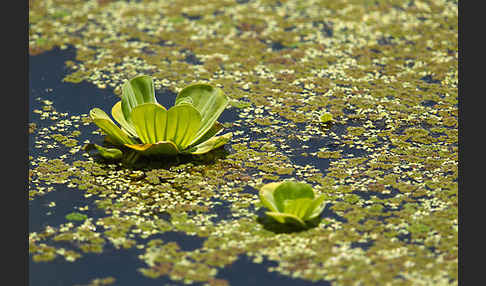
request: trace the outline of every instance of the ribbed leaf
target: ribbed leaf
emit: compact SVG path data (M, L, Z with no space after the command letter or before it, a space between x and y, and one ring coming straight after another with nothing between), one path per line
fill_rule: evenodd
M326 205L325 201L324 203L325 197L326 196L322 195L317 198L313 200L312 204L310 205L308 210L306 214L303 218L303 220L309 220L314 218L320 215L320 214L324 209Z
M284 202L284 213L291 214L296 216L302 219L305 217L307 211L311 205L313 201L312 199L308 198L300 198L302 199L286 200Z
M273 193L277 187L282 183L280 182L271 182L273 183L264 184L266 185L262 186L259 192L259 196L261 201L264 206L273 212L278 212L278 210L276 204L274 200Z
M185 153L190 153L195 155L199 154L203 154L220 147L227 143L231 138L232 137L232 133L228 133L223 135L214 137L186 151Z
M312 187L308 184L291 181L286 181L277 187L273 193L275 202L278 210L282 212L284 211L284 201L289 200L293 200L305 198L314 199L314 193Z
M210 130L227 105L229 101L228 97L224 95L223 91L221 89L205 84L195 84L185 88L178 94L175 105L183 104L189 102L201 113L201 125L196 135L191 143L195 143Z
M167 111L164 107L159 104L151 103L146 103L136 106L132 111L132 118L135 129L141 141L146 144L152 143L156 143L160 141L165 141L167 129Z
M121 108L127 122L130 123L132 122L131 114L133 109L137 106L141 104L148 103L157 103L155 96L154 85L152 77L143 75L142 76L138 76L126 82L122 86L122 99Z
M208 140L212 137L216 135L217 133L223 129L223 125L220 123L216 121L210 129L201 137L195 142L193 142L192 141L191 146L196 146Z
M115 120L121 125L123 131L126 131L130 136L134 137L138 137L135 128L132 123L128 123L126 120L121 107L121 101L118 101L112 108L112 115Z
M179 150L175 144L171 142L167 141L161 141L161 142L154 144L126 144L125 146L137 151L144 155L148 156L149 155L158 155L173 156L178 154Z
M276 220L280 223L290 223L298 225L302 227L304 227L306 226L305 222L295 215L277 212L266 212L267 215L270 216Z
M129 150L126 154L122 159L122 161L124 164L131 165L135 164L139 158L141 154L140 152L133 150Z
M93 108L90 112L90 116L95 124L105 132L110 138L111 142L115 143L119 145L128 144L136 144L137 142L129 137L128 135L117 126L114 123L104 111L98 108Z
M181 150L185 149L191 142L200 126L201 122L201 115L192 105L188 104L181 104L173 107L169 109L167 117L167 131L166 136L164 140L174 142L178 147Z

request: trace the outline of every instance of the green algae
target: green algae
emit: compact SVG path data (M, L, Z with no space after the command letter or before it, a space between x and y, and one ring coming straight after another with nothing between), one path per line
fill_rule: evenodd
M220 269L230 265L241 255L247 255L257 264L264 260L276 262L268 271L312 281L329 280L334 285L360 284L365 285L457 285L458 223L458 158L458 82L457 3L446 1L254 1L242 4L222 1L194 1L188 6L176 1L145 1L138 3L119 1L52 1L29 2L29 49L32 55L56 47L76 46L76 59L65 63L70 72L63 80L75 83L86 81L103 88L115 88L135 74L152 74L156 79L156 88L167 88L174 92L188 84L199 81L215 83L231 97L238 119L226 126L235 134L227 154L136 169L96 160L83 150L82 144L91 134L77 130L90 122L86 115L77 116L55 112L55 103L47 102L32 113L50 126L29 125L35 138L34 148L42 152L30 158L29 179L29 199L34 200L54 190L56 184L64 184L92 199L106 217L86 220L79 226L64 224L29 234L29 250L35 262L50 261L58 257L73 262L85 253L102 253L106 243L121 249L138 249L146 266L140 272L150 277L168 276L172 280L190 283L198 281L213 285L228 285L227 280L216 278ZM327 214L314 229L303 232L286 231L258 218L259 205L256 189L266 183L290 176L316 185L316 189L330 200ZM177 243L152 240L143 245L136 241L169 231L197 236L204 240L202 247L192 250L181 250ZM333 125L323 129L318 119L322 109L333 115ZM61 158L49 159L53 150L62 150ZM292 155L306 153L309 160L301 161ZM328 169L321 169L322 162L329 163ZM229 213L222 214L225 205Z

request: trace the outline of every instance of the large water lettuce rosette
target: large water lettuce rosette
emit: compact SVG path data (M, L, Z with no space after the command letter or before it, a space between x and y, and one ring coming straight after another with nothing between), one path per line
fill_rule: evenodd
M161 155L170 156L180 154L204 154L223 145L229 141L233 134L229 133L219 136L214 136L224 128L217 120L228 104L229 99L219 88L206 84L193 84L180 91L176 98L175 105L168 110L156 101L153 79L149 76L144 75L133 78L122 85L122 99L112 107L111 113L114 119L119 123L119 128L102 109L95 108L90 111L90 116L94 123L106 133L106 140L113 145L123 150L127 148L133 150L142 155ZM116 148L107 148L96 146L102 155L113 158L121 157L122 151Z

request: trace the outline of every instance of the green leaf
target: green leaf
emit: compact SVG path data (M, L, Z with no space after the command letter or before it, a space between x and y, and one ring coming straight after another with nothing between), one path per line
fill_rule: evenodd
M148 103L157 103L155 96L154 85L152 77L143 75L131 79L122 85L122 99L121 108L125 118L128 123L131 123L132 121L131 117L132 109L141 104Z
M293 200L305 198L314 199L314 193L312 187L308 184L291 181L286 181L279 185L275 190L273 194L274 198L277 208L280 212L284 212L284 200Z
M201 115L201 124L199 129L191 143L197 142L202 137L211 129L216 121L228 104L229 100L222 90L207 84L194 84L183 89L177 96L175 105L183 104L189 102L198 110Z
M287 214L291 214L302 219L304 218L307 212L313 201L312 199L308 198L299 198L301 199L286 200L283 202L284 206L284 210L283 212Z
M216 121L212 127L201 137L195 142L191 143L191 146L195 146L200 144L208 140L212 137L216 135L217 133L223 129L223 125L220 123Z
M90 112L90 116L95 124L100 128L110 137L110 141L114 143L119 145L130 144L136 144L137 142L129 137L128 135L117 126L113 122L104 111L98 108L93 108Z
M135 107L132 111L132 117L136 131L142 142L146 144L157 143L163 141L171 141L181 150L187 147L196 133L200 125L201 120L201 116L197 110L191 105L187 104L176 105L167 111L162 105L151 103L147 103Z
M128 123L122 111L121 105L121 101L118 101L112 108L112 115L115 120L119 123L122 128L123 131L127 132L130 136L134 137L138 137L134 126L132 123Z
M178 147L182 150L189 146L197 132L201 124L201 115L192 105L188 104L181 104L171 107L168 112L167 127L167 132L165 140L174 142Z
M176 155L180 152L176 145L174 143L167 141L163 141L153 144L128 144L124 145L146 156L155 155L172 156Z
M271 182L273 183L264 184L266 185L262 186L259 192L259 196L261 201L264 206L273 212L278 212L277 206L275 202L273 194L275 190L281 183L282 182Z
M160 141L165 141L167 129L167 111L164 107L159 104L150 103L146 103L136 106L132 111L132 119L137 133L142 143L148 144L152 143L156 143Z
M322 195L315 199L314 199L307 212L303 218L303 220L308 220L313 219L319 216L324 209L326 205L325 201L324 203L326 197L323 195Z
M228 133L223 135L214 137L190 149L185 151L184 153L190 153L195 155L202 154L206 153L210 151L218 148L222 146L228 142L231 138L232 137L232 133Z
M306 227L306 226L305 222L298 217L294 215L285 213L277 212L266 212L267 215L273 218L280 223L289 223L298 225L302 227Z
M100 146L96 144L93 144L95 148L99 151L99 154L103 157L107 159L116 160L121 159L123 154L122 151L116 148L107 148Z
M141 154L142 153L135 150L128 150L125 155L122 159L122 163L123 163L126 165L134 165L137 161L139 158Z

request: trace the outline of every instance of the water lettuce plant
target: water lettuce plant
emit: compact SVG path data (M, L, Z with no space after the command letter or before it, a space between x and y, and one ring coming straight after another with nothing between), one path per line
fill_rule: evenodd
M296 224L303 227L307 226L306 222L314 219L318 217L325 207L326 203L324 201L325 197L323 195L316 197L311 186L305 183L290 181L285 181L283 182L273 182L262 186L259 192L260 200L265 207L271 211L265 213L280 223L287 223Z
M328 123L332 121L333 119L333 117L331 113L326 113L322 114L319 118L321 123Z
M95 146L103 157L111 159L120 159L123 149L132 150L141 155L163 155L168 156L180 154L201 154L206 153L223 145L230 140L232 134L228 133L220 136L214 136L224 128L217 120L228 104L229 99L219 88L206 84L196 84L188 86L179 92L176 98L175 105L168 110L156 101L153 80L150 76L142 75L129 80L122 85L122 97L112 108L111 113L114 119L120 124L121 128L116 125L104 111L99 108L93 108L90 112L90 117L96 125L106 133L106 141L118 148L107 148L99 146Z

